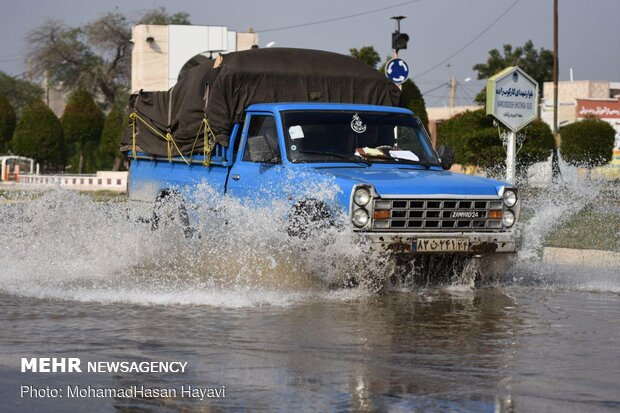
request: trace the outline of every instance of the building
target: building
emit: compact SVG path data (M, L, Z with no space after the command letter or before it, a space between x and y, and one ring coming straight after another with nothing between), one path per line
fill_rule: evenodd
M610 123L616 131L616 149L620 149L620 82L581 80L577 81L562 81L558 83L558 128L582 119L588 115L597 117ZM545 82L543 88L543 98L540 112L542 120L551 126L553 125L553 107L554 93L553 82Z
M251 32L240 32L230 31L224 26L170 25L137 25L132 28L132 40L133 44L132 57L131 91L146 90L167 90L176 84L179 73L219 54L249 49L258 44L258 34Z

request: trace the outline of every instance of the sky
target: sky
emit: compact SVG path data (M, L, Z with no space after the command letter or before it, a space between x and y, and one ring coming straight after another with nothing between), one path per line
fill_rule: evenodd
M327 50L347 54L351 47L374 46L383 58L391 53L391 32L396 28L391 16L404 15L400 30L410 35L409 47L399 55L409 64L412 78L424 94L427 106L445 106L449 104L448 79L453 75L458 83L457 104L469 104L485 83L472 68L477 63L486 63L489 50L511 44L516 48L531 39L537 48L553 49L553 0L382 0L313 0L309 1L281 0L240 1L182 0L169 1L151 0L0 0L0 70L18 76L25 71L24 57L27 51L26 34L49 18L61 19L71 26L81 25L116 8L132 19L137 19L145 10L163 6L170 12L184 11L189 13L192 24L227 26L229 30L246 31L251 27L258 33L261 47L273 41L277 47L295 47ZM559 46L560 80L568 80L571 67L576 80L601 80L620 81L620 0L559 0Z

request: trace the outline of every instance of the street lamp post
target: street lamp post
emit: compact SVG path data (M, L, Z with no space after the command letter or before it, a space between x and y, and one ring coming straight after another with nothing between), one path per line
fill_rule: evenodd
M407 43L409 40L409 36L405 33L400 33L400 22L407 17L400 15L391 17L392 20L395 20L396 24L396 30L392 34L392 41L393 59L398 59L398 51L407 48ZM400 82L396 82L398 88L402 90L402 85Z
M407 17L401 15L397 16L394 16L389 19L395 20L396 24L396 31L392 35L392 41L393 57L398 59L398 51L401 49L406 49L407 43L409 39L408 35L400 32L400 24L401 20L405 19Z

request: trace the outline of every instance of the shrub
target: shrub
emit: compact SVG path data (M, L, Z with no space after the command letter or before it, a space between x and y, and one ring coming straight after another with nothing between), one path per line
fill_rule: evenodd
M28 81L17 79L1 71L0 72L0 95L2 95L8 100L15 111L18 117L20 117L26 107L34 100L38 100L43 96L44 90L39 86Z
M521 149L517 155L517 166L524 169L535 163L546 161L549 157L554 147L554 139L552 131L548 124L541 120L535 120L518 133L525 134L525 140Z
M615 138L615 130L610 124L602 120L592 117L567 125L561 129L561 153L564 160L573 165L582 165L590 168L606 164L611 161Z
M428 117L427 112L425 106L425 102L423 97L419 89L415 83L410 80L406 80L402 85L402 93L401 97L403 104L403 106L411 110L420 117L421 120L426 129L428 129Z
M499 137L498 130L493 124L493 118L486 115L484 109L469 111L456 115L451 119L440 124L438 130L438 145L445 144L451 146L455 155L455 163L478 166L487 169L505 167L506 155ZM526 136L523 145L517 156L517 166L522 170L534 163L547 159L553 148L553 136L549 126L540 120L536 120L519 132Z
M71 169L80 173L87 172L95 172L97 168L97 150L101 136L104 120L104 116L101 110L98 108L90 94L84 90L77 90L70 95L61 120L65 135L71 163Z
M62 126L59 120L51 110L41 100L36 100L26 107L21 118L17 124L11 143L12 150L18 155L30 157L41 163L44 170L61 171L64 169L65 161L66 157Z
M15 112L13 108L5 97L0 95L0 153L6 152L8 148L8 144L12 137L14 130L16 126L16 116Z
M118 160L122 158L119 150L121 137L127 124L127 118L118 108L114 107L108 114L105 119L103 130L98 151L98 155L99 167L102 169L117 169Z

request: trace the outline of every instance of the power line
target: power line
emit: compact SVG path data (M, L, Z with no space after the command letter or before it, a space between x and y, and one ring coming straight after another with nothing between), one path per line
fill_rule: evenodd
M441 101L445 99L448 99L448 97L443 96L441 97L437 97L439 98L435 100L428 105L426 106L429 107L437 107L434 105ZM445 103L444 101L444 106L446 106Z
M440 62L421 73L416 76L416 78L420 78L440 66L447 62L454 57L460 53L472 44L488 31L500 20L514 7L518 4L520 0L516 0L501 14L489 25L479 33L471 40L455 52Z
M422 93L422 95L426 95L426 94L434 91L441 88L449 85L447 82L444 82L436 87L431 89L427 91Z
M405 2L404 2L380 8L370 10L353 14L321 20L293 25L272 28L260 30L256 30L256 32L262 33L283 30L296 28L339 21L376 13L382 11L387 10L421 1L419 0L410 0Z
M464 96L466 100L471 101L475 101L475 100L470 94L467 90L467 88L462 87L461 90L461 92Z

